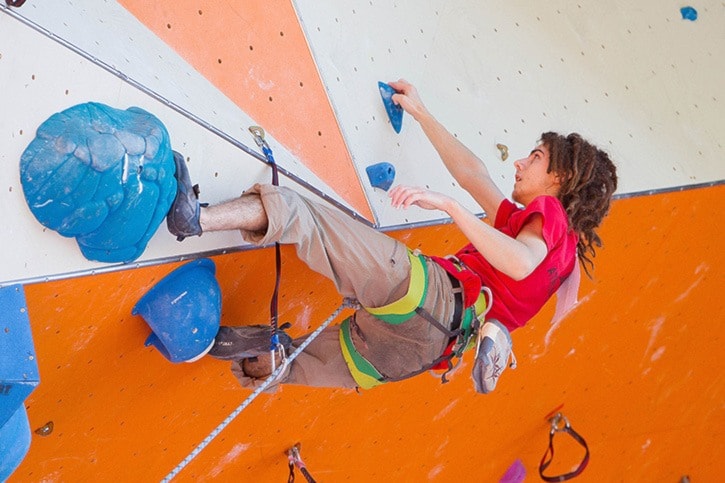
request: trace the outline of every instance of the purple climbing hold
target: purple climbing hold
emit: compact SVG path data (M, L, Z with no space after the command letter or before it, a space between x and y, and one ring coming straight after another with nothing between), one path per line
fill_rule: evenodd
M507 470L501 478L499 483L520 483L524 481L526 475L526 471L524 466L520 459L516 459L514 462Z

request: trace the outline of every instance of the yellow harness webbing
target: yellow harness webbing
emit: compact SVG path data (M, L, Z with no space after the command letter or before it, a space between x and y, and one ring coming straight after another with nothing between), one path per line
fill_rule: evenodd
M385 379L369 361L356 350L351 337L351 316L342 322L339 333L340 343L342 353L351 374L359 387L363 389L370 389L384 383Z
M379 307L364 307L367 312L388 323L396 325L400 324L411 318L415 313L416 309L424 304L425 300L428 282L427 266L425 259L422 255L417 255L409 250L408 254L411 266L411 271L409 285L407 293L401 298L387 305Z
M408 254L411 266L411 271L409 285L407 292L403 297L387 305L379 307L363 307L366 311L385 322L396 325L402 324L418 313L425 302L428 285L428 273L425 257L416 254L409 250ZM352 338L352 318L348 318L342 322L339 333L342 354L351 373L358 386L363 389L369 389L391 380L380 373L355 347ZM465 309L459 329L462 339L459 340L459 346L451 352L441 356L433 365L437 365L440 361L447 360L454 356L460 357L464 351L475 345L475 339L472 335L483 321L487 312L487 299L483 291L473 306ZM473 320L478 316L479 322L474 325ZM438 322L432 321L436 326L440 326Z

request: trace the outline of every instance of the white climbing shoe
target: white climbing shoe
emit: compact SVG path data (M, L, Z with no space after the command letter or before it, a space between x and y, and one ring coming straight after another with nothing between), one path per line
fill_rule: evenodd
M477 392L487 394L495 389L501 373L509 366L513 369L518 364L512 350L512 341L509 331L498 320L487 320L481 327L478 334L475 360L472 372L472 378ZM507 362L511 357L511 364Z

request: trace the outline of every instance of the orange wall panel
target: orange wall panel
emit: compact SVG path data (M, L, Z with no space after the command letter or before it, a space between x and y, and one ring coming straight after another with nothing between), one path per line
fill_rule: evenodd
M723 254L715 247L721 231L714 222L723 211L724 186L617 200L601 231L605 246L598 254L594 280L583 279L580 305L557 326L551 326L552 303L513 336L519 367L505 373L495 393L485 396L474 393L469 379L470 353L447 385L428 375L366 391L285 387L275 395L262 394L177 476L176 481L281 481L287 476L286 450L299 440L305 462L318 481L496 481L517 458L522 460L532 481L549 439L546 414L561 404L573 427L585 437L592 452L591 462L579 481L677 481L686 474L694 481L717 481L723 471L722 446L725 387L719 358L723 336ZM208 358L192 364L172 364L143 343L149 331L144 321L129 314L137 299L176 264L26 286L26 291L42 381L26 402L32 429L53 421L55 430L48 436L33 435L30 452L10 481L87 481L112 476L115 481L159 481L250 394L239 388L225 363ZM215 257L223 298L222 324L267 322L273 282L273 251L255 250ZM285 247L280 320L292 322L295 336L318 326L341 302L330 282L307 270ZM464 241L453 225L394 232L394 236L429 253L450 253ZM583 451L564 436L558 434L552 473L571 470Z
M149 2L133 0L121 0L121 4L154 32L272 135L365 217L372 220L372 215L334 115L291 2L282 0L233 2Z

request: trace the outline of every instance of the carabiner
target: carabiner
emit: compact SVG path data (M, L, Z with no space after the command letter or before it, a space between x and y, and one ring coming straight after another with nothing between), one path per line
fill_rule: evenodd
M265 132L263 128L259 126L249 126L249 130L253 136L256 144L261 148L265 148L269 149L269 146L265 139Z
M571 427L569 422L567 418L559 411L556 415L550 418L551 428L551 432L552 434L556 432L565 431Z

